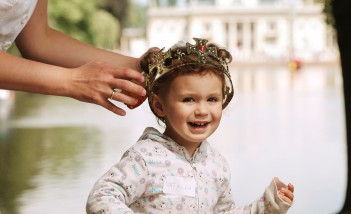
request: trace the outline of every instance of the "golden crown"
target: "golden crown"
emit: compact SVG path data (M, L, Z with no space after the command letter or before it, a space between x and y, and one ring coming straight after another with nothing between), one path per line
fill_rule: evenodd
M214 68L223 72L225 79L225 85L223 91L224 97L222 107L223 105L223 109L228 105L233 96L234 92L230 74L229 71L226 58L218 55L218 50L217 46L212 45L208 44L208 39L193 38L197 44L193 45L187 42L186 44L182 43L178 43L174 46L169 49L168 51L164 52L164 48L159 51L155 53L153 62L149 64L149 70L146 79L146 88L148 92L149 103L151 96L155 84L161 77L172 72L177 68L189 65L205 65ZM230 57L229 61L232 59Z

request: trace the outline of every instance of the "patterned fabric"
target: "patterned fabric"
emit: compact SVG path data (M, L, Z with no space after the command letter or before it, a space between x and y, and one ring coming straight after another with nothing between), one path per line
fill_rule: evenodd
M229 165L221 155L205 141L200 146L191 158L185 148L180 146L171 139L152 128L147 128L137 143L130 148L123 156L120 162L115 165L96 182L89 196L87 204L87 213L139 213L158 214L199 213L203 214L218 213L285 213L290 206L278 198L276 187L273 181L260 199L247 206L240 208L236 208L231 196Z
M33 12L36 6L37 0L0 0L0 50L6 51L12 44L18 35L22 30L27 23Z

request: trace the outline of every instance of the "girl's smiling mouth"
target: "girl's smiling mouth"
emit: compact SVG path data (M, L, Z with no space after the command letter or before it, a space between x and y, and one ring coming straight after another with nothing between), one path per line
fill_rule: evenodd
M189 125L195 128L204 128L210 123L208 122L188 122Z

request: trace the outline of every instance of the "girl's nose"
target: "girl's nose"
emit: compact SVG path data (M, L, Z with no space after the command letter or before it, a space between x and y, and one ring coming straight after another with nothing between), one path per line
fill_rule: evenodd
M199 103L196 108L195 111L195 115L200 116L204 116L208 114L208 111L206 105L204 104Z

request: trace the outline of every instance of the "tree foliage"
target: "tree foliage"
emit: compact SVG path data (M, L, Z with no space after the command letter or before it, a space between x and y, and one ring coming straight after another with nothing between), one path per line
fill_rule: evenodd
M127 17L128 9L130 7L131 3L131 1L129 0L105 0L101 2L101 7L117 18L120 21L122 29L124 27L127 21Z
M101 8L102 8L110 13L120 21L120 31L118 32L122 33L122 30L126 28L145 28L146 24L146 6L143 6L135 3L135 1L131 0L118 0L120 1L112 0L104 0L101 4Z
M118 32L122 33L123 29L128 28L145 28L146 26L146 6L141 5L136 3L132 0L118 0L120 1L112 0L104 0L101 4L102 8L110 13L119 20L121 24L120 27L120 31Z
M128 12L126 18L127 19L125 22L125 27L140 28L145 28L146 26L146 15L147 7L142 5L136 4L131 4L128 9Z
M334 27L335 27L335 23L334 18L332 14L332 6L331 4L332 0L321 0L319 1L323 1L324 5L323 12L325 16L325 19L326 23Z
M81 41L103 48L114 48L117 44L120 27L119 21L106 11L100 8L100 0L73 0L69 1L55 0L50 0L48 10L50 26L75 38Z

